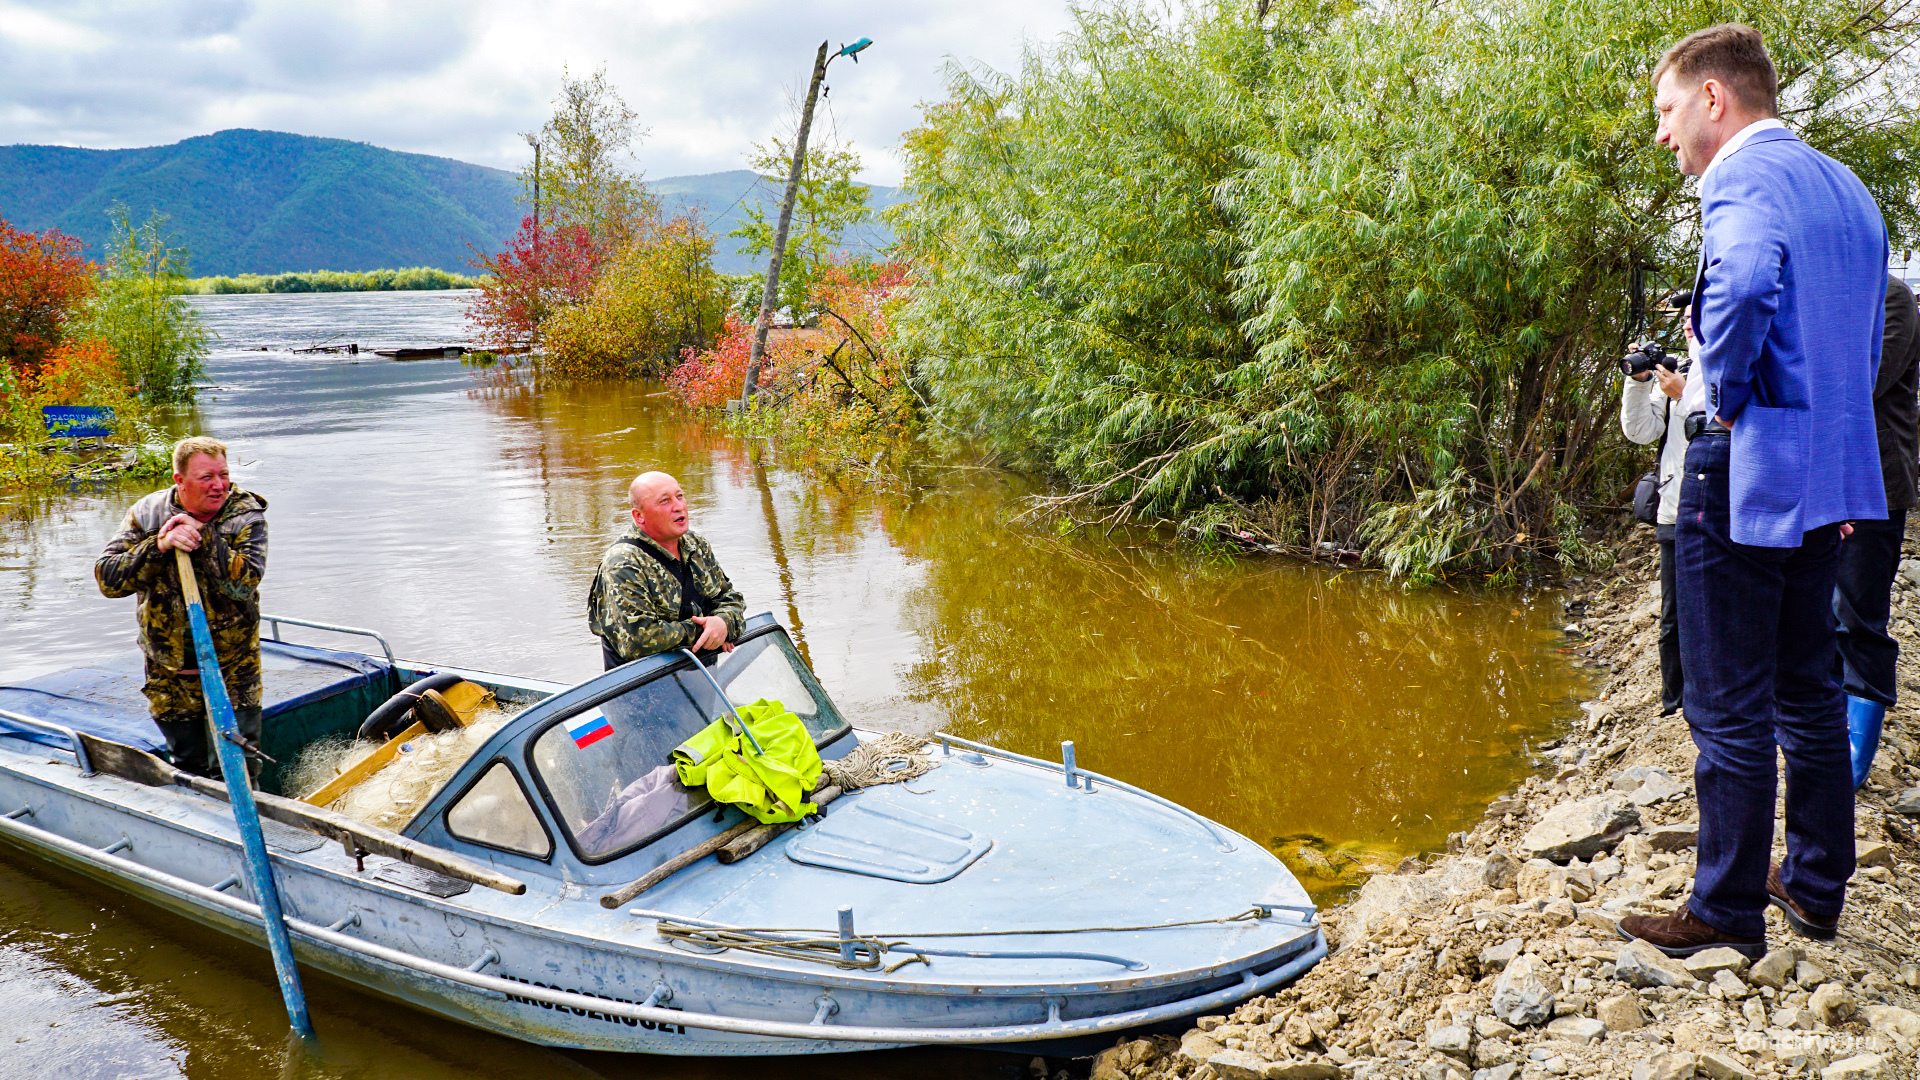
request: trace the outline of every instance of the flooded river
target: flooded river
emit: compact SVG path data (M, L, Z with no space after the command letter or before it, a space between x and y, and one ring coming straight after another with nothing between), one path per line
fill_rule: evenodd
M461 341L463 293L195 297L220 339L199 404L169 424L228 440L238 482L268 499L273 546L262 594L266 612L380 629L405 657L573 682L601 669L583 611L599 554L625 524L625 484L644 468L674 472L689 494L694 528L706 535L753 610L770 610L789 626L841 710L862 727L952 732L1050 758L1071 738L1082 764L1174 798L1282 851L1312 888L1329 890L1365 868L1438 847L1528 767L1526 746L1572 714L1582 683L1557 652L1559 602L1551 594L1404 592L1367 573L1175 552L1150 535L1060 536L1013 522L1027 485L991 470L927 465L906 484L827 480L783 467L765 441L729 439L689 419L651 384L544 391L492 386L456 360L404 361L290 350L331 341L377 347ZM0 849L0 1058L10 1076L232 1078L283 1075L285 1022L265 954L34 864ZM0 505L0 683L135 647L131 601L102 599L90 577L93 559L143 485ZM751 1062L680 1062L546 1051L452 1025L314 977L308 984L322 1047L288 1066L286 1075L342 1078L744 1076ZM1025 1062L986 1052L881 1052L802 1066L843 1075L1025 1076ZM354 647L313 631L289 631L294 639Z

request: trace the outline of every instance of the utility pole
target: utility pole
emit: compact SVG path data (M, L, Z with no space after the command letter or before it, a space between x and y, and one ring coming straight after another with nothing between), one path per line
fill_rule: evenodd
M739 405L744 410L758 388L757 384L765 352L765 344L777 296L780 273L794 205L803 168L810 127L818 95L826 70L832 59L842 55L851 57L858 64L857 54L872 43L865 37L829 56L829 42L823 41L818 50L795 142L795 146L784 196L778 219L761 303L750 348L749 358Z
M540 312L540 279L544 269L541 258L540 197L540 184L542 144L536 136L526 132L523 136L533 149L535 154L533 177L533 223L534 229L533 244L534 252L536 301L534 314L537 334L537 328Z

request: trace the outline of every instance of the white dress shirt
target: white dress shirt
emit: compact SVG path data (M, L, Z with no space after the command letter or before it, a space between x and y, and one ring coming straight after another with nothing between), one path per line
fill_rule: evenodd
M1775 117L1752 122L1738 132L1720 148L1701 175L1702 183L1717 164L1739 149L1756 134L1768 130L1785 128L1784 123Z

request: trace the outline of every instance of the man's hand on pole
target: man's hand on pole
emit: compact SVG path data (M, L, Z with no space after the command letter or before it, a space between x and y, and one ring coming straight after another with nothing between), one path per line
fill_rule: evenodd
M156 546L161 550L195 551L202 542L202 524L186 512L171 516L160 528L157 534Z

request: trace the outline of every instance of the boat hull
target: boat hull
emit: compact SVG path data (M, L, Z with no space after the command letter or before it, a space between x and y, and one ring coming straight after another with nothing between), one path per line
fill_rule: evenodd
M383 997L462 1023L548 1046L685 1056L754 1056L832 1053L930 1043L979 1043L1066 1048L1092 1035L1110 1041L1135 1014L1158 1024L1221 1008L1295 975L1325 951L1314 931L1245 970L1212 972L1199 981L1114 981L1105 993L1097 982L954 989L835 969L784 971L681 952L649 933L651 923L610 911L596 928L553 929L528 920L545 912L591 908L577 886L535 881L526 897L475 889L448 899L414 891L382 877L395 862L369 855L363 871L337 845L311 846L315 838L280 830L268 841L300 964ZM257 914L241 893L239 848L225 804L179 789L144 788L113 776L81 777L58 753L0 747L0 838L34 857L220 932L264 945Z

